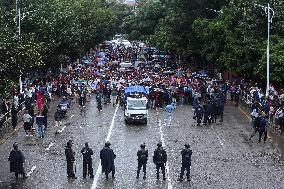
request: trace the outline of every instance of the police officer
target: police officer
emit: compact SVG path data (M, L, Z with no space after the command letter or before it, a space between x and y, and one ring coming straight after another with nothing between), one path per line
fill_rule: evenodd
M191 151L190 146L189 144L185 144L185 150L184 148L181 152L182 158L182 164L180 176L178 180L179 181L183 181L183 178L185 170L187 171L186 177L187 175L187 180L189 183L190 179L190 171L191 163L192 149Z
M140 145L141 149L139 150L138 150L137 154L138 160L137 158L138 162L138 164L137 177L135 178L139 179L139 176L141 168L143 167L143 170L144 174L143 179L146 179L146 166L148 159L148 150L145 149L145 145L146 147L145 143L144 143Z
M114 160L116 157L116 156L113 151L110 147L111 144L108 140L105 144L104 148L100 151L100 156L102 168L102 173L105 173L106 179L108 179L108 175L111 171L112 173L112 177L114 180L115 176L115 169Z
M75 153L72 149L72 142L70 139L67 143L67 146L65 148L65 152L67 164L67 177L70 178L74 178L76 179L75 173L74 172L73 167L75 160Z
M15 174L16 179L18 179L18 175L21 174L23 175L23 179L25 179L27 178L25 174L24 167L23 165L25 161L25 157L24 156L20 150L18 150L18 144L16 143L14 143L13 146L14 149L11 151L9 156L8 161L10 161L10 172L14 172Z
M94 178L93 171L92 162L92 158L93 152L91 148L89 148L89 146L87 142L85 143L85 147L82 148L81 152L83 156L83 178L86 178L87 172L88 169L88 175L91 177L89 178Z
M199 126L202 120L203 114L203 109L201 105L199 103L196 107L195 111L194 112L194 120L195 118L197 122L197 126Z
M157 145L158 147L154 152L153 161L156 166L157 176L157 180L159 180L159 171L161 168L163 176L163 180L166 180L165 169L166 164L167 160L167 154L165 150L163 149L162 144L160 141Z

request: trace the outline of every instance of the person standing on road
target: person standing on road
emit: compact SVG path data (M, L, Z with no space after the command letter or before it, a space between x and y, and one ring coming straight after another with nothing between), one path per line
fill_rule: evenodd
M42 109L42 113L41 111L43 118L44 116L44 131L48 130L47 129L47 124L48 110L47 105L44 105Z
M24 167L25 158L21 151L19 150L18 149L18 144L16 143L14 143L13 146L14 149L11 151L9 156L8 161L10 161L10 172L14 172L15 174L16 179L18 179L18 175L21 174L23 175L23 179L25 179L27 178L25 174Z
M68 178L72 178L76 179L75 173L74 172L73 167L75 160L75 153L72 149L72 142L70 139L67 143L67 146L65 148L65 153L67 165L67 176Z
M145 143L144 143L140 145L141 149L137 151L138 162L137 177L135 178L139 179L139 176L141 168L143 167L144 176L143 177L144 181L146 178L146 167L148 159L148 150L145 149L145 145L146 147Z
M112 173L112 177L114 180L115 176L115 171L114 160L116 157L116 156L113 151L110 147L111 144L108 140L105 144L104 148L100 151L100 156L102 168L102 173L105 173L106 179L108 179L108 175L111 171Z
M18 118L18 112L15 106L13 105L11 109L12 122L12 126L13 130L16 130Z
M199 103L198 106L197 104L194 112L194 115L193 120L194 118L197 122L197 126L200 126L201 120L202 122L203 113L203 109L201 105Z
M55 121L55 127L59 127L61 124L61 114L58 108L54 115Z
M259 142L261 142L262 135L264 134L264 142L266 142L267 136L267 122L265 114L264 113L261 117L261 119L259 125Z
M44 118L45 120L44 115L43 117L39 111L38 114L36 117L36 123L38 130L39 138L44 138L44 123L45 122Z
M88 144L86 141L85 146L86 147L83 147L81 151L83 158L83 178L86 178L87 172L90 177L90 178L94 178L93 172L92 161L93 150L91 148L90 149Z
M159 171L161 168L163 176L163 180L166 180L165 168L167 160L167 154L165 150L163 149L162 144L160 141L157 145L158 148L154 151L153 161L156 166L157 175L156 176L157 180L159 180Z
M187 180L189 183L190 179L190 171L191 163L192 149L191 151L190 146L189 144L185 144L185 150L184 148L181 152L182 158L182 164L181 171L178 181L183 181L183 178L185 170L187 171L186 177L187 175Z
M102 111L102 97L100 92L99 92L96 97L98 111Z
M166 120L170 120L171 116L172 113L175 107L174 107L172 103L171 103L167 105L165 109L166 113L166 117L165 115Z
M31 129L31 125L32 117L29 115L28 110L25 110L25 114L23 115L24 129L27 137L29 135L28 131L32 130Z
M259 132L259 128L261 119L256 110L255 108L251 114L253 127L254 130L249 139L250 141L254 135L258 132Z

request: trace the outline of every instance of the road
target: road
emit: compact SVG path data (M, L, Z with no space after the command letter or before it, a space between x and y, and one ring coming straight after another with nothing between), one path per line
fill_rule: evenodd
M273 148L270 141L266 143L257 143L257 136L250 141L248 139L252 129L248 120L242 111L228 104L225 108L224 124L213 124L209 126L194 126L192 106L180 106L173 112L171 120L165 120L164 110L149 110L149 119L147 125L134 124L130 125L125 125L122 108L104 104L102 113L97 111L95 97L87 104L86 112L81 112L75 103L68 113L68 119L64 120L60 129L61 133L55 135L56 128L49 126L45 139L38 139L34 137L26 137L22 128L17 134L12 136L0 146L0 189L10 188L21 189L25 188L44 189L76 189L80 188L93 189L109 189L113 188L122 189L156 189L221 188L284 188L284 165L277 150ZM13 174L9 172L9 164L7 158L15 140L19 143L19 148L26 157L25 171L30 173L29 179L24 180L20 179L16 181ZM116 170L116 179L105 180L104 175L100 173L99 152L103 147L106 140L110 140L113 149L117 156L115 160ZM152 161L153 151L161 140L168 154L167 175L167 181L156 181L155 167ZM177 182L181 164L180 152L187 141L193 151L191 177L191 182ZM80 151L86 141L94 151L93 164L95 179L82 179L82 159ZM67 179L64 147L69 139L74 141L73 147L76 153L76 161L77 179ZM147 167L147 176L146 180L136 178L137 159L136 152L144 141L150 156ZM49 125L53 123L52 116L50 116ZM52 109L56 109L54 104Z

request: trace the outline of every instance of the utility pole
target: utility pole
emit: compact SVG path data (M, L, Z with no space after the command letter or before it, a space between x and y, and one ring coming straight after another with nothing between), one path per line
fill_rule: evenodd
M270 60L270 46L269 48L270 42L270 25L272 22L272 20L275 14L274 10L271 8L269 3L268 2L267 6L266 6L255 4L255 6L261 7L265 12L267 14L267 18L268 26L267 24L268 29L267 36L267 53L266 51L267 57L267 75L266 92L266 96L269 96L270 81L269 76L270 78L270 72L269 68Z
M21 11L20 0L16 0L16 19L15 19L17 27L17 45L19 46L21 38ZM22 80L21 75L22 77L22 72L20 69L19 84L20 95L22 92L22 88L23 88L22 84ZM16 64L19 64L19 51L17 51Z

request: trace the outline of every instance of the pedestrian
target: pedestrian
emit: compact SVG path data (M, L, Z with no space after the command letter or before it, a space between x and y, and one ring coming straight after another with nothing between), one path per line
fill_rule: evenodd
M93 150L91 148L90 149L88 144L86 141L85 146L86 147L83 147L81 151L83 158L83 178L86 178L87 174L87 171L90 178L94 178L93 172L92 161Z
M67 165L67 176L68 178L72 178L76 179L76 178L73 168L75 160L75 153L72 149L72 142L70 139L67 143L67 146L65 148L65 153Z
M9 156L8 161L10 161L10 172L14 172L15 174L16 179L18 179L18 175L20 174L24 177L22 178L25 179L27 178L24 170L25 157L24 156L20 150L18 150L18 144L16 143L14 143L13 146L14 149L11 151Z
M111 171L112 173L112 177L114 180L115 176L115 169L114 160L116 157L116 156L113 151L110 147L111 144L108 140L105 144L104 148L100 151L100 156L102 168L102 173L105 173L106 179L108 179L108 175Z
M143 178L145 181L146 177L146 167L148 159L148 150L145 149L146 146L145 143L141 144L140 147L141 149L137 151L138 162L137 177L135 178L139 179L139 176L141 168L143 167L143 171L144 175Z
M264 142L266 142L267 136L267 122L265 114L264 113L261 117L261 119L259 125L259 142L261 142L262 135L264 134Z
M182 164L181 171L178 181L183 181L184 172L187 171L186 176L187 176L187 180L189 183L190 179L190 172L191 162L192 150L190 149L190 145L188 144L184 144L185 148L181 151L182 159Z
M29 114L32 118L30 126L31 126L30 129L31 127L30 131L33 135L34 124L34 120L35 114L34 109L35 105L32 103L30 107L30 109L28 109L28 112Z
M55 121L55 127L59 127L61 124L61 114L58 108L54 115Z
M101 92L99 92L96 97L98 111L102 111L102 97L100 93Z
M11 110L12 122L12 126L13 130L17 130L16 129L18 118L18 112L15 106L13 105Z
M251 114L253 124L253 128L254 130L249 139L250 141L254 135L258 132L259 132L261 118L258 114L255 108Z
M32 117L29 115L28 110L25 110L25 112L23 116L24 128L26 135L27 136L30 134L28 133L31 129L31 125Z
M194 112L194 117L193 117L197 122L197 126L200 126L201 120L202 122L203 113L203 109L201 105L199 104L195 106L197 107L196 108Z
M47 124L48 110L46 103L42 108L42 112L41 113L44 118L44 131L48 130L47 129Z
M165 109L166 113L165 120L170 120L171 119L171 115L175 107L174 107L172 103L169 103L166 107Z
M167 154L165 150L163 149L162 144L160 141L157 145L158 148L154 151L153 161L156 166L156 177L158 181L159 179L159 171L161 168L163 176L163 180L166 180L165 169L166 164L167 160Z
M40 113L39 111L36 117L36 123L38 130L39 138L44 138L44 125L45 119L44 121L44 116L41 115L41 111Z

